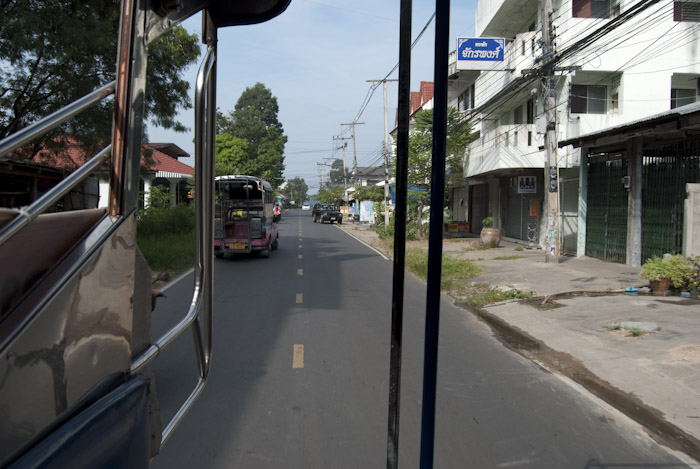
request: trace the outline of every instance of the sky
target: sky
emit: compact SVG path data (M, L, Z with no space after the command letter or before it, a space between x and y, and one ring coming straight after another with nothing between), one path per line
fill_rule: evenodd
M285 149L285 179L303 178L309 187L309 194L315 194L320 185L319 164L343 157L339 142L332 137L351 137L350 127L341 123L364 122L355 126L357 166L375 166L383 164L384 118L382 85L376 89L362 114L358 115L372 84L365 81L383 79L398 62L400 0L357 0L353 2L334 0L292 0L286 11L276 18L262 24L219 29L217 91L217 105L224 114L232 111L241 93L258 82L263 83L277 99L279 107L278 118L288 139ZM433 20L412 52L411 91L419 91L420 81L433 81L435 28ZM452 4L450 15L450 50L455 50L457 36L474 36L474 17L477 0L463 0ZM172 142L194 156L193 131L184 134L148 125L148 135L151 142ZM416 37L428 22L435 9L435 2L414 0L412 38ZM391 131L395 123L398 91L397 82L388 82L387 87L388 126ZM201 36L201 18L199 14L182 23L186 29ZM183 78L191 84L190 93L194 101L194 85L199 63L188 69ZM193 130L194 111L190 109L179 112L179 120ZM353 140L347 140L346 161L349 170L353 164ZM193 157L181 160L194 167ZM388 78L399 78L397 69Z

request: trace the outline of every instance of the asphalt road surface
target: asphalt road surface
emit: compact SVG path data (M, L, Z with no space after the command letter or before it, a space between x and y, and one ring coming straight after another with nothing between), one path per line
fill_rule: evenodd
M386 468L388 381L392 263L333 225L313 223L309 211L286 211L281 222L279 248L266 259L243 256L216 260L214 348L211 374L206 390L153 462L153 468ZM435 468L494 468L503 467L584 468L685 467L686 458L658 445L638 426L570 382L548 372L503 346L483 323L445 298L442 302L435 445ZM406 283L399 467L414 468L419 466L425 284L409 274ZM154 364L164 424L170 418L196 382L197 372L191 336L187 333L163 352ZM153 315L154 337L182 317L190 303L192 284L191 275L168 289Z

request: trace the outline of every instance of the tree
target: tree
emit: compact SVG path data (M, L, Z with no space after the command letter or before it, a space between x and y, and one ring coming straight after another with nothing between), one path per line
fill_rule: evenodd
M346 182L348 178L347 168L343 167L345 166L342 159L335 159L331 165L331 168L329 174L331 184L341 184Z
M291 202L297 205L307 200L307 195L308 187L304 179L297 177L287 181L287 185L286 190L288 192Z
M119 3L108 0L46 0L39 2L16 1L0 1L0 61L3 65L0 72L0 139L15 132L101 86L115 79L115 62L119 15ZM179 108L190 108L191 104L188 94L189 84L180 78L181 74L200 54L197 36L188 34L182 27L176 27L149 44L149 63L147 74L145 118L159 125L179 131L187 130L176 118ZM57 144L55 136L68 136L86 151L92 151L96 145L101 146L110 137L113 101L104 100L55 130L43 140L32 144L22 156L28 156L44 148L50 148Z
M322 203L335 204L340 203L343 199L344 193L344 189L339 186L335 186L327 189L321 189L317 196L317 200Z
M433 110L421 110L416 114L414 126L414 133L409 136L408 179L409 186L419 187L421 190L409 190L409 198L417 202L415 206L415 218L418 223L419 237L423 238L425 234L425 229L421 223L424 206L430 202L430 190L432 163L431 164L433 129ZM446 171L449 180L456 181L462 177L462 158L467 146L472 139L471 126L461 123L460 113L453 107L448 109L447 122L446 159L445 163Z
M384 187L375 185L373 186L358 186L353 194L353 198L358 201L384 202Z
M216 135L216 155L215 170L216 176L242 174L248 174L241 168L246 168L248 145L244 139L232 136L227 133Z
M227 133L234 137L244 139L247 143L247 165L240 169L248 174L270 181L276 186L283 180L282 173L284 169L284 148L287 141L282 125L278 120L279 109L276 97L261 83L257 83L252 87L246 88L239 98L233 111L226 115L218 114L217 129L220 134Z

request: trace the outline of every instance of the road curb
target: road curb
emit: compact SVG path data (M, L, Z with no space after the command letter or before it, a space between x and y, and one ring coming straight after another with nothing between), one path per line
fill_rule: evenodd
M682 452L700 462L700 440L665 419L662 412L644 403L633 394L619 389L590 371L581 361L568 354L554 349L522 330L480 307L472 307L456 302L454 304L470 312L489 326L498 340L510 349L528 359L543 366L546 370L566 377L577 383L599 398L642 426L655 441L674 450Z

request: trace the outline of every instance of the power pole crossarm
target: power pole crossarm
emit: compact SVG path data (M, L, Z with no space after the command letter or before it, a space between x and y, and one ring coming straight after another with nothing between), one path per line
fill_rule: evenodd
M353 178L355 179L355 183L357 183L357 162L356 145L355 130L355 126L365 124L364 122L353 122L351 123L341 123L341 125L347 126L351 126L352 131L353 151Z

